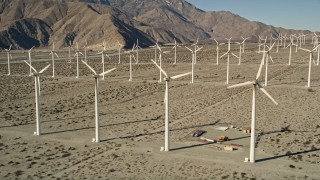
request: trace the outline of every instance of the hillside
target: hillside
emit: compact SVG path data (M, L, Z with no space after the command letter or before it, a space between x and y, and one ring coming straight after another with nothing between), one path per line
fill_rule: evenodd
M45 47L50 46L54 41L57 47L62 48L67 47L70 40L73 45L77 41L82 47L86 39L91 47L99 47L98 45L104 41L106 41L108 48L114 48L118 46L117 40L129 49L138 38L140 46L150 46L157 40L164 43L173 42L175 38L179 42L188 43L193 41L198 38L203 41L209 41L215 38L220 39L231 36L235 39L240 39L240 36L250 37L251 40L256 40L258 35L269 36L273 33L276 37L279 33L287 33L287 34L304 32L309 33L305 31L288 30L263 24L263 23L250 21L232 13L223 11L219 12L206 12L199 9L184 0L77 0L54 1L30 0L18 0L14 1L4 0L0 0L0 49L5 48L12 44L14 49L26 49L35 45L37 47Z

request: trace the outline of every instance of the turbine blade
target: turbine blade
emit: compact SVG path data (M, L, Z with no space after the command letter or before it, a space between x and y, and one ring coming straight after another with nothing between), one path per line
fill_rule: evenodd
M221 58L228 54L229 52L230 51L227 52L221 56L219 57Z
M35 70L33 71L37 73L37 70L28 63L28 62L24 60L25 63L30 67L31 67L31 69Z
M107 58L111 59L109 55L105 54Z
M239 87L251 85L253 85L253 82L251 81L247 81L249 82L246 82L234 85L226 87L229 89Z
M274 42L269 49L269 51L272 49L276 42Z
M189 48L190 47L185 46L185 48L192 52L194 51Z
M155 61L151 60L158 68L166 77L168 77L167 73L158 65Z
M58 54L56 52L55 55L59 58Z
M239 57L233 53L231 53L233 56L239 59Z
M102 76L107 74L117 69L115 68L113 68L100 74L98 75Z
M312 51L307 49L301 48L298 49L305 51L310 52Z
M9 50L10 51L12 47L12 45L10 45Z
M270 59L272 62L273 63L274 63L273 59L271 55L269 55Z
M29 48L29 52L35 47L34 45L30 50Z
M82 63L83 63L96 75L97 74L95 70L84 61L82 59Z
M199 48L195 51L197 52L200 51L203 47Z
M319 43L312 51L316 51L317 49L320 45Z
M49 64L39 72L40 74L44 72L46 70L52 65L50 64Z
M137 62L137 61L134 55L133 54L129 55L132 56L135 62Z
M189 73L186 73L178 75L172 76L171 79L176 79L189 75L193 73L191 72L187 72Z
M274 99L263 87L264 86L262 86L258 83L257 83L260 90L275 104L278 105L278 104Z
M157 43L157 48L158 48L161 53L162 51L158 44Z
M262 70L264 58L263 58L260 64L259 69L257 73L256 80L260 77ZM262 57L265 57L265 53L264 56Z
M133 51L134 50L136 45L135 44L134 42L133 47L131 51Z

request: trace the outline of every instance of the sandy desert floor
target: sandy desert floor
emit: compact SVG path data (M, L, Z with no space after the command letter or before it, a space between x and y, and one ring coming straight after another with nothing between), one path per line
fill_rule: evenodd
M122 62L118 65L118 56L113 56L111 60L107 59L106 69L118 68L100 81L99 93L100 123L101 143L90 142L95 135L94 112L94 80L89 69L80 62L80 78L76 78L76 63L74 57L71 64L66 60L56 59L56 77L52 78L52 66L41 77L41 120L42 136L32 135L36 128L35 119L35 105L34 78L29 76L29 67L20 61L27 57L27 53L15 52L12 55L15 62L11 64L12 75L7 76L6 54L1 52L0 65L0 174L1 179L157 179L320 179L319 165L320 161L320 66L312 65L311 88L306 88L308 71L309 53L300 50L292 53L292 65L288 66L289 49L280 48L278 53L273 48L271 52L274 62L269 64L268 85L265 89L275 98L279 105L275 106L262 92L257 92L257 131L262 133L257 139L257 162L253 164L244 162L245 157L249 157L250 134L245 134L237 129L229 129L225 131L219 131L214 127L249 127L251 123L251 109L252 91L250 87L227 89L226 80L226 58L220 59L220 64L216 65L215 45L205 45L203 50L198 53L195 69L195 83L190 85L191 75L170 82L170 126L171 152L160 152L160 147L164 146L164 102L165 82L159 83L159 71L149 59L154 58L154 49L145 49L139 52L139 64L133 64L133 81L129 83L129 54L122 55ZM255 44L250 44L246 46L241 66L235 57L230 58L230 85L255 79L262 56ZM177 64L173 65L173 52L163 55L163 67L170 76L191 71L191 53L184 48L178 48ZM198 129L208 131L203 136L214 140L220 135L226 135L231 139L220 144L200 142L199 138L191 137L192 132ZM98 71L102 72L101 58L90 58L88 63ZM52 61L33 62L34 67L40 70ZM51 58L47 52L36 51L35 56ZM225 151L223 147L239 145L235 151ZM233 45L233 52L238 54L238 47ZM259 81L264 82L264 68ZM226 52L226 47L222 47L220 55ZM62 58L67 54L59 52ZM170 46L162 50L171 50ZM305 48L312 48L308 44ZM92 55L97 52L88 52Z

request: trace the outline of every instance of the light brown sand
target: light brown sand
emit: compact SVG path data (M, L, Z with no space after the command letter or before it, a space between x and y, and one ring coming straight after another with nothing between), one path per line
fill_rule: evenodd
M80 63L80 78L76 79L75 62L56 61L56 79L51 78L51 67L41 78L41 106L43 135L34 137L35 125L34 77L28 77L29 69L24 63L12 64L12 76L6 76L7 64L0 64L0 107L0 179L72 178L77 179L198 179L319 179L320 147L320 113L319 109L320 95L320 66L312 66L311 90L304 87L307 83L308 63L308 54L304 52L293 53L292 66L288 66L288 49L280 49L279 53L272 53L275 64L269 64L269 86L265 88L279 103L279 107L275 105L261 93L257 93L257 129L264 132L258 143L256 164L244 163L244 158L249 156L249 135L233 129L224 132L215 130L213 126L225 126L246 127L251 125L251 100L252 94L250 88L226 89L225 81L226 73L226 58L220 59L220 65L215 65L215 46L207 46L198 55L198 61L195 67L195 84L190 84L190 76L170 82L171 139L173 152L160 152L160 147L164 145L164 106L163 102L165 84L157 82L159 78L159 70L148 61L153 57L153 50L146 50L139 53L140 63L134 66L133 75L133 82L129 82L128 55L121 56L124 62L118 65L117 56L108 61L106 70L117 66L117 70L106 76L106 80L100 82L100 106L101 143L92 143L91 140L94 136L94 82L89 70ZM254 52L258 49L254 43L246 47L242 65L238 66L235 58L231 58L230 75L230 85L251 80L255 77L262 55ZM172 65L173 53L164 55L164 69L172 75L191 71L191 55L186 49L178 49L178 65ZM220 144L205 144L197 139L190 137L190 133L197 129L207 130L205 137L215 139L220 135L226 135L233 140ZM100 73L102 68L100 59L90 59L89 63ZM222 150L227 144L241 144L237 151L229 152ZM44 67L51 61L32 63L38 70ZM289 131L281 132L282 127L289 127ZM5 55L1 54L1 62L5 62ZM264 70L260 79L264 81Z

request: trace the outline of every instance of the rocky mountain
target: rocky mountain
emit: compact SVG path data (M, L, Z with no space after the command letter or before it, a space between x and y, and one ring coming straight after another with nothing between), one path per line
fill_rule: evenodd
M90 47L99 47L99 44L105 41L109 48L116 48L118 45L117 41L129 48L139 39L139 46L148 46L153 44L157 40L164 43L173 42L175 38L179 42L187 43L191 42L198 38L203 41L208 41L214 38L219 39L232 36L234 39L238 39L242 36L250 37L251 40L256 40L258 35L266 36L272 34L276 36L280 33L309 33L308 31L288 30L283 28L275 27L258 22L250 21L230 12L206 12L201 10L184 0L17 0L13 1L9 0L0 0L0 49L9 47L11 43L14 49L27 49L33 46L40 47L44 47L51 46L54 41L56 47L61 48L68 46L69 42L72 44L78 43L82 48L86 40Z

